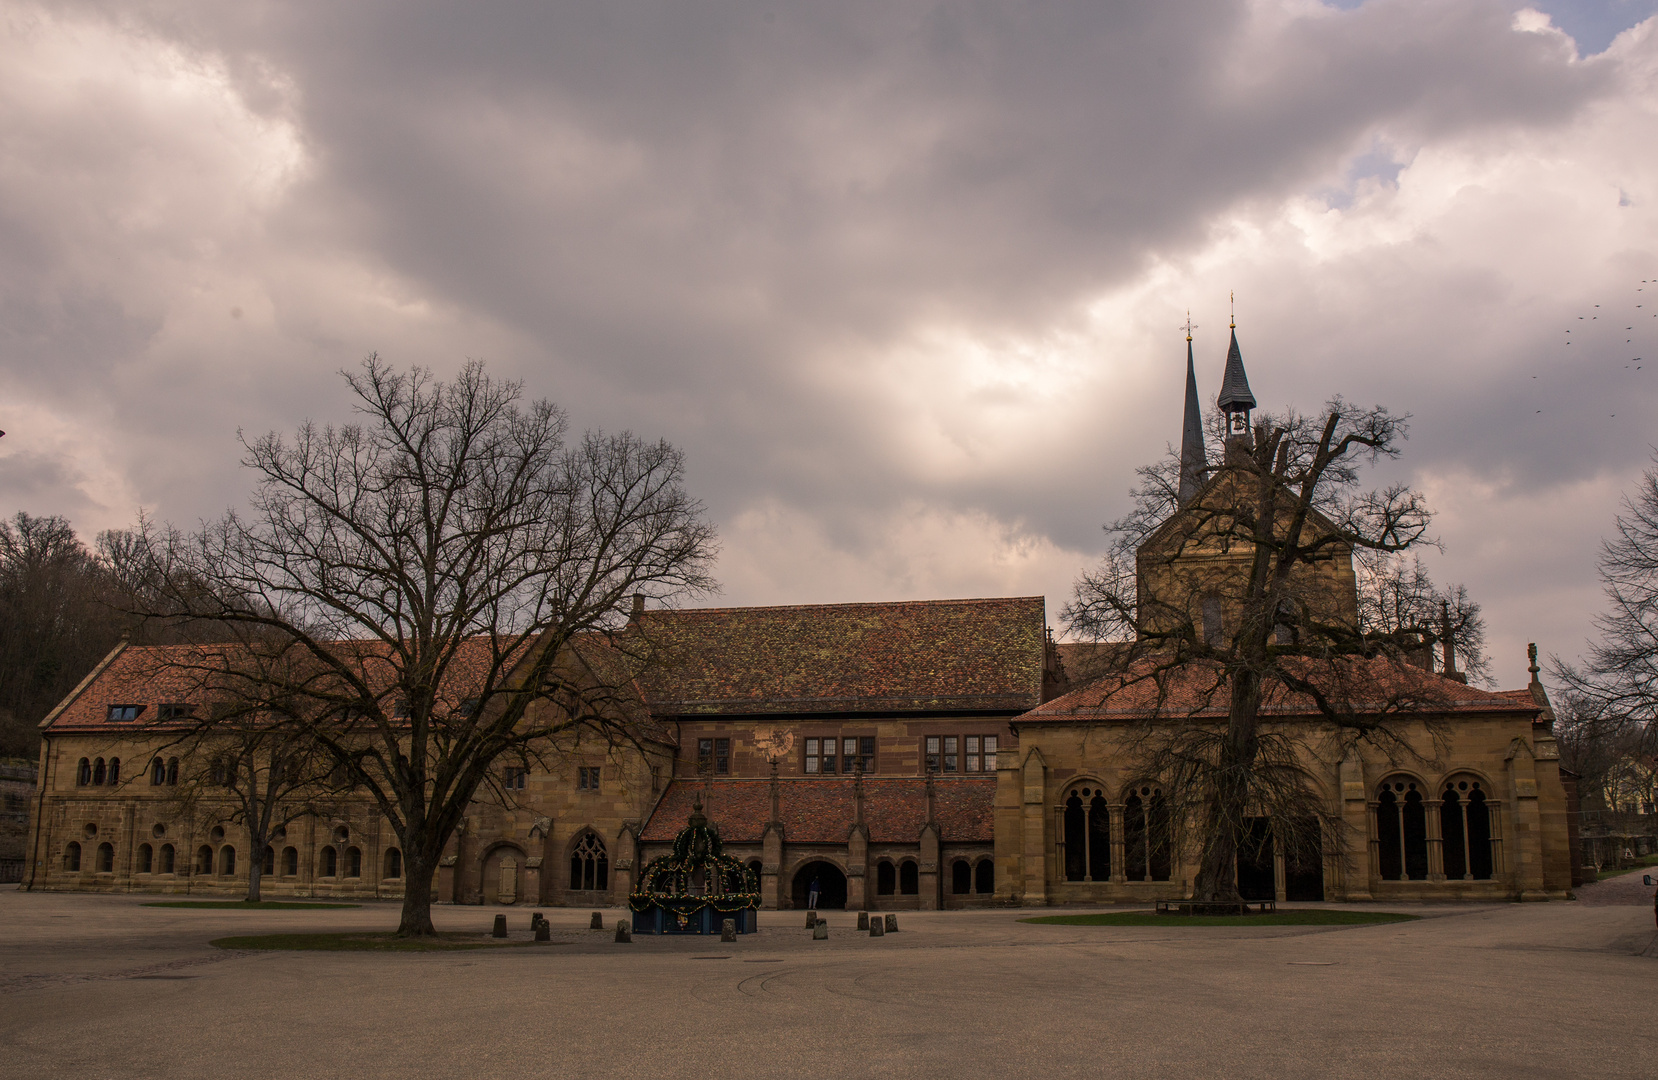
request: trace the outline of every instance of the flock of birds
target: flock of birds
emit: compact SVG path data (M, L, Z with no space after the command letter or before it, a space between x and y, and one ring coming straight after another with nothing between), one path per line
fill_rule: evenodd
M1635 356L1623 365L1624 369L1639 371L1644 369L1643 357ZM1636 303L1634 307L1635 311L1653 318L1658 318L1658 312L1645 312L1643 303ZM1634 291L1638 294L1644 292L1644 284L1658 284L1658 279L1643 279ZM1592 313L1578 316L1578 321L1599 321L1599 315ZM1573 332L1573 328L1567 328L1565 332L1567 336L1566 345L1570 346L1575 343L1570 336ZM1624 328L1626 332L1634 332L1634 322ZM1633 344L1633 337L1626 338L1626 345ZM1596 304L1593 309L1602 310L1601 304ZM1586 335L1579 333L1579 341ZM1615 418L1617 414L1611 412L1610 417ZM1535 380L1539 377L1534 375L1530 377ZM1539 409L1535 411L1539 414L1543 411ZM1631 318L1639 318L1638 314Z

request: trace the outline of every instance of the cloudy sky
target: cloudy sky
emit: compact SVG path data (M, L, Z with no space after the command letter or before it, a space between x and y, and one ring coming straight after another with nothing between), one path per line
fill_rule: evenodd
M447 373L472 356L566 406L580 427L628 428L678 443L721 535L724 603L774 603L1045 593L1051 617L1104 542L1099 525L1123 511L1134 470L1178 437L1186 312L1191 310L1205 397L1218 390L1231 290L1253 389L1265 408L1314 407L1333 393L1413 413L1412 438L1395 472L1425 487L1440 513L1436 577L1466 583L1487 608L1499 680L1522 684L1526 641L1571 658L1591 631L1596 546L1655 442L1658 339L1658 37L1654 0L1521 4L1496 0L1166 2L704 3L91 3L0 0L0 496L0 512L63 513L86 535L149 512L187 525L244 497L236 434L346 417L338 372L370 352Z

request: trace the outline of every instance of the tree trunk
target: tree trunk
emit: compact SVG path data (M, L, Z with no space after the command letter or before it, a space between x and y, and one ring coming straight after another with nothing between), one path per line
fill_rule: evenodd
M405 850L404 874L405 890L398 933L399 937L436 936L431 916L431 902L434 878L439 860L427 857L422 853Z
M1257 727L1261 693L1261 677L1255 670L1245 669L1233 673L1227 733L1221 744L1216 773L1207 808L1202 859L1193 892L1193 899L1208 902L1238 902L1236 859L1249 802L1253 767L1258 751Z
M246 897L246 902L257 903L261 901L261 890L264 854L268 845L260 844L256 839L251 846L248 875L248 885Z

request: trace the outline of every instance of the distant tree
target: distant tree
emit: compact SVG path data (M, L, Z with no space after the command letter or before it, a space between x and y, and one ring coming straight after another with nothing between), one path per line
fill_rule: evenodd
M1235 900L1237 854L1249 840L1250 817L1265 813L1289 845L1316 843L1318 838L1292 835L1301 824L1327 816L1305 782L1296 734L1261 723L1262 698L1285 691L1307 695L1344 737L1400 748L1395 720L1432 713L1432 680L1388 680L1370 660L1415 661L1447 636L1476 647L1482 627L1478 609L1460 588L1440 594L1417 563L1398 556L1428 543L1431 514L1420 494L1401 484L1367 491L1358 487L1361 465L1398 455L1408 419L1381 408L1360 409L1336 398L1316 417L1288 414L1218 431L1217 461L1182 495L1181 461L1175 456L1143 469L1130 514L1107 528L1113 541L1100 565L1080 578L1062 616L1073 636L1125 644L1102 653L1122 687L1155 687L1157 704L1138 736L1137 747L1185 801L1201 833L1201 858L1194 889L1197 900ZM1342 578L1343 554L1357 552L1366 596L1357 608L1339 598L1360 583ZM1199 714L1213 705L1225 710L1220 722ZM1172 693L1176 682L1197 695Z
M339 428L303 425L291 440L273 433L243 445L256 482L250 514L231 513L191 534L144 527L145 578L161 583L143 613L162 618L207 618L240 630L243 646L260 660L236 669L252 698L278 701L295 732L317 743L390 821L404 855L405 896L399 934L430 935L433 881L443 850L496 761L536 756L574 726L626 725L613 696L626 693L627 667L584 663L583 641L620 629L634 594L667 601L709 590L714 538L698 504L684 492L682 455L669 445L624 434L590 434L568 446L565 414L546 400L521 406L521 384L494 380L475 362L446 384L420 369L400 374L373 355L346 377L361 423Z

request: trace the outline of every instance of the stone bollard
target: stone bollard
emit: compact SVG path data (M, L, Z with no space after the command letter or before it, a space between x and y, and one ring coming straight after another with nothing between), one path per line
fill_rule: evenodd
M507 927L505 914L496 914L494 920L492 934L493 938L507 938Z
M868 928L869 936L874 937L879 937L884 936L884 924L879 918L869 922Z
M547 920L543 919L535 923L534 930L534 940L538 942L550 942L550 924Z
M828 940L828 925L826 921L817 921L813 927L813 940Z
M544 921L544 917L543 912L536 911L531 914L530 927L533 931L538 924Z
M631 936L630 923L626 920L619 920L616 925L615 934L615 943L631 943Z
M857 919L857 929L861 931L867 931L870 927L870 916L868 911L859 911Z
M895 933L899 931L896 913L889 913L884 916L884 933Z
M727 943L735 942L737 938L736 929L736 924L734 919L726 919L722 921L721 937L721 941Z
M817 920L817 912L808 910L806 917L805 928L812 929L815 927Z
M596 911L591 913L590 929L599 930L603 930L603 921L601 912Z

